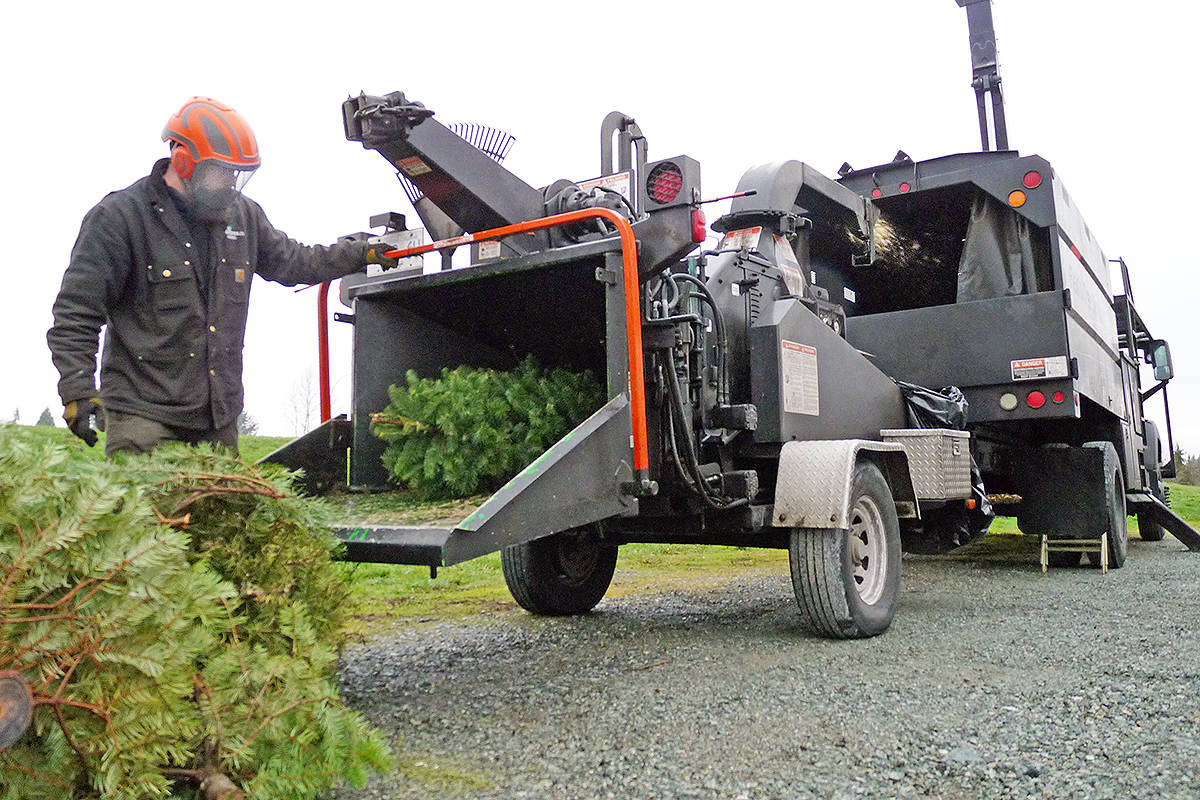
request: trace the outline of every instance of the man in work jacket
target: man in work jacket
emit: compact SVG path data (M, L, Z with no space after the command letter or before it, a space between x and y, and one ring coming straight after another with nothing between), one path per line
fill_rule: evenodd
M237 450L236 420L243 407L242 352L251 283L255 274L285 285L321 283L362 269L367 262L389 261L363 240L340 242L331 246L304 246L273 227L258 204L241 194L244 183L261 162L255 137L244 119L231 108L209 98L193 98L169 119L162 136L171 145L171 158L157 161L150 174L125 189L109 194L86 215L53 309L54 322L47 335L52 359L61 376L58 386L68 427L91 447L98 439L89 419L103 410L107 456L119 451L148 452L163 441L215 442ZM98 394L94 384L99 330L106 327Z

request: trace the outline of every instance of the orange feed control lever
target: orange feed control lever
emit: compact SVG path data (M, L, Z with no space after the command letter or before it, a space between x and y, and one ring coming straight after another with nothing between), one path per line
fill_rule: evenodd
M602 218L612 223L620 234L622 250L630 395L634 460L634 480L637 493L641 495L655 495L657 487L649 476L644 369L642 341L640 295L636 240L631 224L620 214L605 208L587 208L459 236L414 247L387 251L385 256L398 259L453 247L468 243L494 239L594 218Z

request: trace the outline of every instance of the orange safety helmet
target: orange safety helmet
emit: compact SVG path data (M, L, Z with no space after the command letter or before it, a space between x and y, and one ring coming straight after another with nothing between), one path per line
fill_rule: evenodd
M260 166L261 160L255 136L245 119L231 107L210 98L194 96L169 118L162 132L162 139L182 146L172 148L171 164L182 179L190 178L198 161L214 160L234 170L251 172Z

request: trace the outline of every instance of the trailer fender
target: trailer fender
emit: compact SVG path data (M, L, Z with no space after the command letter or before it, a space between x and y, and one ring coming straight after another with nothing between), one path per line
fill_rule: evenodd
M915 491L904 450L900 444L855 439L851 440L796 441L785 443L781 449L772 522L775 527L846 528L849 519L851 481L859 458L869 459L879 467L888 481L899 518L917 518L918 514Z

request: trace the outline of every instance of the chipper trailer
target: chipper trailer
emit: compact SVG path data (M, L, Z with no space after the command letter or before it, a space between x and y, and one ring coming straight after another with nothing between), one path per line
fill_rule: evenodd
M751 169L733 209L715 225L728 233L714 252L690 254L706 237L698 162L684 155L647 162L646 140L632 120L615 113L604 121L600 180L531 187L402 93L352 98L343 107L347 137L379 153L445 217L435 224L470 231L439 242L393 251L400 256L469 245L471 266L426 274L406 267L342 280L341 295L353 312L352 419L331 421L276 454L274 460L305 466L314 483L345 470L349 446L349 483L354 490L386 487L381 444L370 432L370 417L388 404L387 388L412 370L425 377L459 365L508 369L530 354L543 366L591 371L606 387L607 402L466 517L450 525L369 526L343 530L347 559L443 567L499 550L507 583L519 604L538 614L580 614L599 602L611 581L619 545L632 542L706 543L790 549L793 581L804 621L827 637L878 635L891 623L899 587L901 519L917 519L923 506L972 503L966 433L955 430L909 430L905 399L899 386L845 340L842 308L816 296L810 284L813 230L827 227L852 234L855 256L869 255L875 214L872 203L797 161ZM922 447L924 475L911 469L913 447ZM388 241L410 241L411 232L394 229ZM386 221L402 229L399 214Z
M825 637L865 637L887 629L897 600L901 548L936 553L981 533L990 519L968 431L930 424L917 405L957 395L919 389L963 384L985 477L1020 495L1022 522L1050 524L1053 494L1019 478L1021 469L1051 471L1074 492L1072 536L1110 538L1123 555L1125 499L1186 538L1165 509L1152 427L1120 404L1138 398L1135 354L1152 357L1163 380L1170 369L1165 344L1151 339L1126 294L1118 343L1111 299L1091 288L1104 271L1075 274L1065 254L1098 266L1104 263L1048 164L1006 150L845 172L836 182L797 160L760 165L744 173L728 213L712 225L723 236L714 250L698 249L706 237L699 163L685 155L650 162L644 135L633 120L615 111L602 124L600 176L533 188L501 165L508 137L488 129L443 125L428 108L398 93L351 98L342 105L346 135L393 165L436 242L423 245L397 213L378 218L398 258L469 247L469 266L426 273L418 265L343 279L340 293L353 326L352 417L334 419L270 457L305 470L311 487L346 481L356 490L384 489L383 444L370 431L371 415L388 405L388 388L411 370L426 378L458 365L509 369L531 354L541 366L591 371L606 388L606 402L465 518L447 523L360 526L342 530L348 560L444 567L500 550L505 579L517 603L537 615L585 613L604 597L621 544L639 542L717 544L787 549L801 620ZM926 267L930 295L913 296L892 261L914 221L935 238L942 208L981 197L983 228L1000 216L1028 234L1030 291L975 301L954 296L957 264L945 261L946 274ZM978 245L982 257L1012 263L994 236ZM922 210L905 204L940 192L950 199ZM1022 207L1008 201L1013 175L1028 198ZM963 237L964 229L947 227L942 238ZM946 243L945 260L961 257Z

